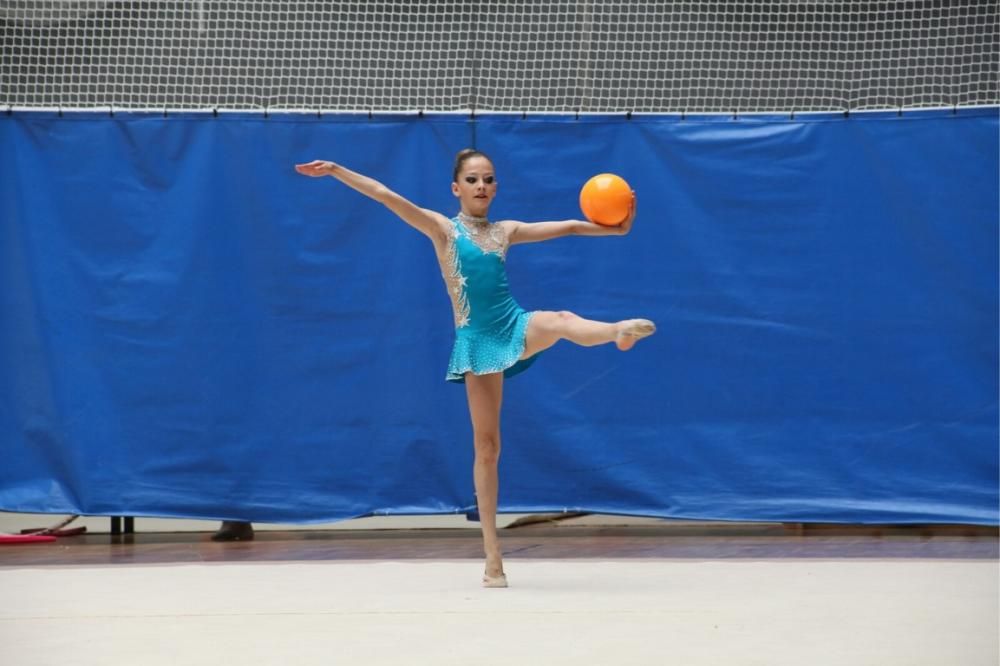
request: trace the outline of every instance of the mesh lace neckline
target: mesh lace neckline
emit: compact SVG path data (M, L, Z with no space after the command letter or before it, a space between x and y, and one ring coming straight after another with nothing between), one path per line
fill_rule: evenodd
M472 216L460 211L457 216L462 223L466 225L473 225L482 226L489 223L488 218L484 217Z
M465 235L484 252L497 254L503 259L507 248L505 232L501 225L489 222L487 218L471 216L461 212L457 216L459 223L465 231Z

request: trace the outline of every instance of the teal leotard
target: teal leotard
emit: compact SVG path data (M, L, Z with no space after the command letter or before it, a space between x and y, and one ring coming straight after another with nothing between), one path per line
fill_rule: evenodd
M522 360L528 323L534 313L522 309L511 295L505 267L505 257L508 244L504 229L483 219L456 216L452 221L451 234L445 254L441 259L441 268L453 305L456 335L446 378L449 382L464 382L467 371L477 375L503 372L505 377L513 376L530 366L538 355Z

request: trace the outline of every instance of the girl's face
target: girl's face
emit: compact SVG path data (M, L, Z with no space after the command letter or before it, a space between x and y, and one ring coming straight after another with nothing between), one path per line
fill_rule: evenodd
M497 192L497 184L493 166L487 158L480 156L475 156L468 159L463 163L458 176L458 181L452 183L453 194L460 200L461 208L466 214L479 217L486 217L488 209Z

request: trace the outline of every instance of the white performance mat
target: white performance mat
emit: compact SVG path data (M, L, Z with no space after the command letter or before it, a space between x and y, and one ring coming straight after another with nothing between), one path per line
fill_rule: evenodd
M995 666L998 662L998 570L997 561L855 560L685 561L672 560L558 561L508 559L509 590L479 589L480 563L470 561L346 562L0 568L0 665L13 666L167 665L390 664L615 665L862 665Z

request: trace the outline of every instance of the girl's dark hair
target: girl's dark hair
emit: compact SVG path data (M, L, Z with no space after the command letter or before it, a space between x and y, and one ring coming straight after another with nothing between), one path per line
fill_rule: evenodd
M478 150L470 148L466 148L458 152L455 159L453 174L453 182L458 182L458 176L464 163L469 159L476 157L482 157L488 159L492 164L492 160L484 153Z

